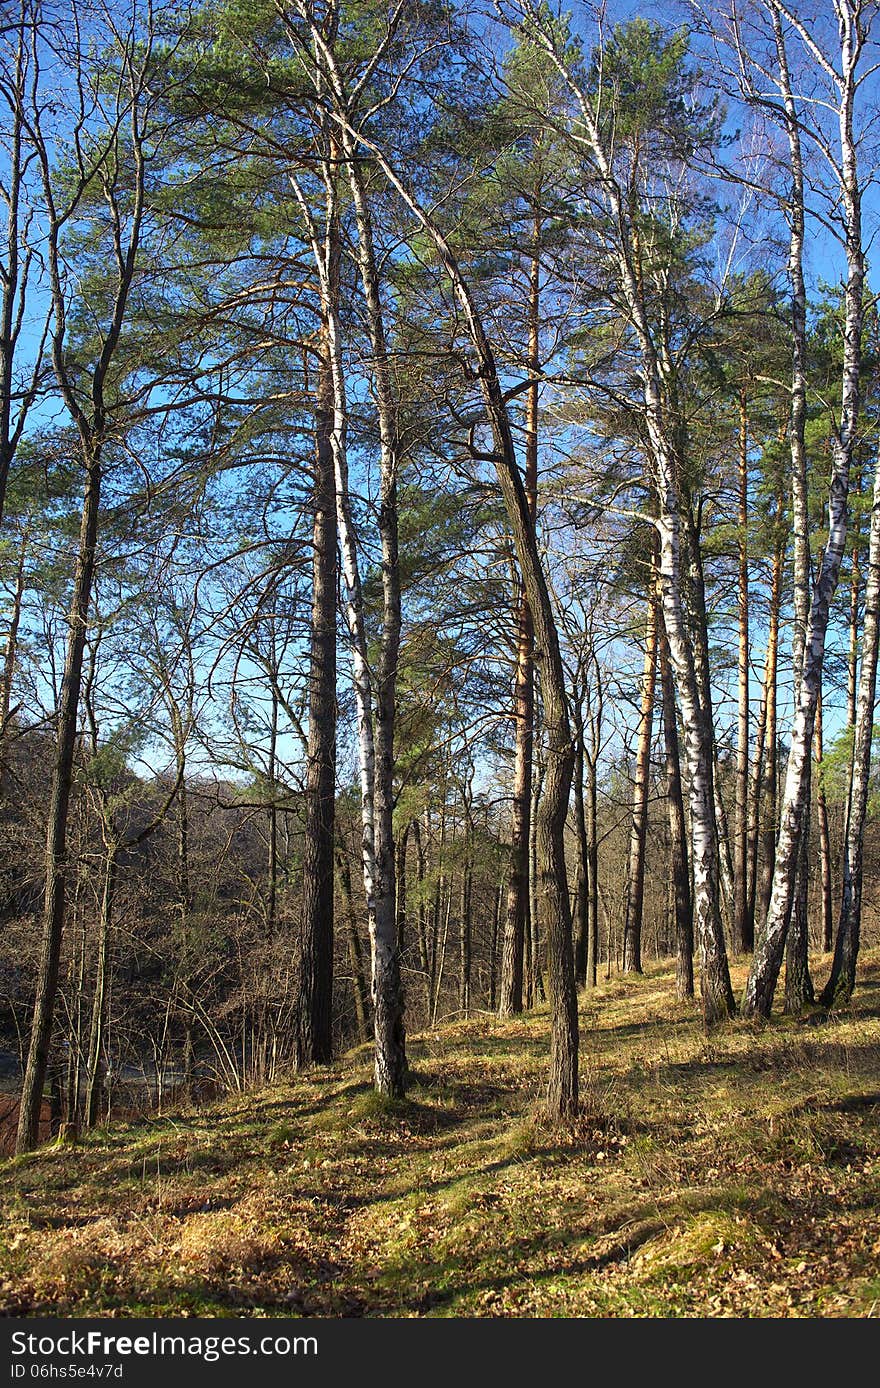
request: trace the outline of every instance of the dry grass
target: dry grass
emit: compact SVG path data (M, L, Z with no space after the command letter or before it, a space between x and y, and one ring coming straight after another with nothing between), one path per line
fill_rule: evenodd
M372 1094L363 1050L325 1071L205 1111L112 1128L71 1149L48 1148L28 1158L0 1161L0 1306L10 1314L504 1316L868 1316L880 1304L880 951L866 956L852 1009L830 1018L780 1019L765 1027L736 1022L705 1037L692 1007L674 1002L669 969L653 966L643 979L614 979L582 999L583 1114L572 1128L559 1132L540 1117L547 1040L545 1013L505 1023L487 1015L410 1039L414 1084L406 1103L385 1105Z

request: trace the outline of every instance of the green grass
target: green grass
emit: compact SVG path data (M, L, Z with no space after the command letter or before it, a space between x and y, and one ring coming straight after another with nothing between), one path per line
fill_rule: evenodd
M694 1007L674 1002L669 969L654 965L642 979L614 979L582 999L582 1102L579 1120L562 1130L547 1123L540 1110L548 1043L546 1011L503 1022L487 1015L410 1038L413 1081L406 1101L388 1102L372 1092L368 1052L361 1048L334 1066L251 1096L236 1095L208 1110L97 1130L75 1147L49 1146L26 1158L0 1160L0 1309L18 1315L741 1316L865 1316L878 1314L880 1293L880 954L867 955L853 1007L830 1018L778 1019L767 1027L738 1021L705 1036Z

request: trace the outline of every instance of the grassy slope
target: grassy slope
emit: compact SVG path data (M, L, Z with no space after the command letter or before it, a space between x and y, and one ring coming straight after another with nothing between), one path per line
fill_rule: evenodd
M880 951L867 958L853 1009L824 1023L780 1021L765 1029L737 1021L706 1039L691 1008L673 1003L670 972L653 966L642 980L614 980L582 999L584 1114L575 1133L556 1134L535 1118L546 1055L546 1014L504 1023L487 1015L410 1039L416 1082L406 1104L381 1106L369 1090L368 1052L353 1053L333 1069L254 1096L238 1096L211 1109L97 1132L76 1149L48 1148L28 1158L0 1161L0 1305L9 1314L783 1316L877 1315L880 1290Z

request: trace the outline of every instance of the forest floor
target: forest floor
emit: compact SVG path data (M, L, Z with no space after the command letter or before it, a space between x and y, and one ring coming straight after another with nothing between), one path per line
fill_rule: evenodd
M615 978L581 997L583 1114L572 1131L554 1131L539 1116L547 1053L547 1010L506 1022L485 1014L408 1039L414 1082L406 1102L380 1103L370 1088L369 1051L361 1047L329 1069L203 1109L97 1130L75 1147L48 1146L28 1157L0 1161L0 1309L10 1315L403 1316L868 1316L880 1314L880 950L861 961L858 992L848 1011L760 1025L736 1021L706 1037L693 1007L674 1002L671 969L652 964L643 978Z

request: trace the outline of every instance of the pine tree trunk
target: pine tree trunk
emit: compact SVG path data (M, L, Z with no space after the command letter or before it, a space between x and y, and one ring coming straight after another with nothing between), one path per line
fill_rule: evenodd
M576 742L576 756L574 778L575 831L577 848L574 923L575 957L575 973L578 986L586 984L589 947L589 878L587 833L585 809L584 781L585 763L583 713L576 693L572 711Z
M564 838L574 759L563 666L555 620L526 495L516 457L511 425L495 359L474 301L449 243L410 193L379 150L370 145L377 162L432 241L451 282L478 362L480 383L494 444L493 459L535 628L536 656L540 671L544 713L546 769L537 825L541 905L546 925L551 1023L550 1069L547 1094L548 1112L557 1119L575 1115L578 1105L578 1031L570 905L565 857Z
M498 955L499 933L502 906L505 899L504 881L498 883L493 899L493 911L490 944L487 998L487 1006L490 1011L494 1012L496 1008L498 975Z
M472 955L471 951L472 937L471 901L472 877L468 846L466 844L465 859L463 864L459 908L459 990L458 1003L460 1016L466 1019L470 1014L471 976Z
M541 942L539 886L538 811L543 786L544 774L543 762L533 768L532 782L531 827L529 847L529 910L527 922L529 969L529 1007L545 1002L546 996L541 960Z
M820 845L822 920L822 933L823 949L827 952L831 950L833 942L833 895L830 830L827 800L823 774L824 749L823 745L822 698L820 689L814 736L816 787L816 804Z
M430 946L430 1000L432 1017L435 1010L438 987L438 963L443 915L443 904L446 887L445 863L446 857L447 826L445 772L440 807L436 881L433 899ZM428 812L426 807L426 829L428 822Z
M592 754L586 757L587 767L587 776L585 806L586 816L588 883L588 946L586 976L587 987L595 988L597 984L599 945L599 913L597 779L595 759Z
M693 923L685 812L681 772L674 685L671 673L665 629L661 622L658 637L658 650L663 709L666 769L666 791L675 923L676 955L676 995L680 998L692 997L694 993L693 952Z
M754 931L758 875L758 857L761 803L764 786L764 767L766 739L767 706L765 689L759 709L756 724L754 760L750 776L748 806L747 852L747 893L746 908L752 932Z
M452 894L450 889L445 895L445 908L443 904L444 896L441 892L439 899L443 923L442 931L438 944L437 961L435 969L436 976L431 1015L431 1025L435 1024L439 1005L447 947L451 912L451 902Z
M711 666L701 538L698 521L699 513L688 490L681 496L680 513L682 528L682 592L684 612L687 620L687 633L692 649L697 710L706 728L705 738L711 765L711 784L714 819L715 853L719 886L716 952L723 956L720 987L724 994L723 978L728 969L722 918L732 934L734 895L734 877L727 815L718 763L712 711ZM727 1015L723 1008L735 1009L731 991L729 999L715 998L723 1010L718 1016ZM674 452L670 464L677 474L681 470L680 459ZM691 811L691 832L694 833L693 805ZM693 896L696 901L695 878Z
M408 823L400 835L395 849L397 938L398 953L402 960L409 943L408 898L406 869L407 863L407 850L410 827Z
M766 917L772 880L775 849L777 796L776 695L779 626L783 573L786 545L780 522L784 501L780 494L777 498L777 535L772 564L769 603L768 630L762 700L759 717L751 795L749 838L749 908L753 929L759 923L762 930ZM763 862L759 893L758 852L762 821L762 806L764 811Z
M429 944L427 918L427 908L425 896L426 858L419 819L415 817L411 824L411 831L416 848L418 898L416 926L419 963L423 978L427 1008L430 1016L432 993L431 956ZM427 818L427 808L425 812Z
M792 917L786 940L786 965L784 995L784 1010L787 1015L798 1016L814 1001L814 995L808 960L809 938L809 880L810 876L809 845L810 806L808 801L801 833L800 853L797 871L797 883Z
M748 573L748 420L746 394L744 386L740 393L739 524L738 613L738 727L734 840L734 885L733 936L736 948L743 954L752 950L754 942L753 920L748 910L748 801L749 779L749 596Z
M302 880L302 925L299 966L299 994L297 1008L296 1063L298 1068L330 1062L333 1049L332 1019L334 924L337 531L335 470L333 452L333 377L327 342L329 330L324 322L317 368L313 497L312 604L311 611L307 762Z
M652 576L648 589L641 705L638 731L628 867L624 910L623 969L625 973L642 973L641 944L648 814L648 798L650 786L650 760L657 661L657 604L655 600L655 582Z
M506 917L503 943L499 1008L499 1016L513 1015L523 1011L524 944L529 912L529 852L534 712L533 660L534 636L532 620L524 589L520 586L514 701L515 746L510 866Z
M376 728L373 723L374 684L368 654L363 592L351 502L348 471L346 381L342 350L338 274L340 252L337 178L341 152L335 138L329 138L322 170L326 199L326 230L321 237L296 178L290 174L291 184L308 227L319 286L333 386L333 425L331 433L335 480L338 536L344 585L344 607L349 632L357 721L362 833L361 844L363 874L371 948L373 1018L376 1043L374 1076L377 1089L390 1095L402 1095L405 1084L405 1060L402 1007L396 939L394 855L388 770L393 766L393 715L396 654L390 671L386 660L393 631L387 631L383 614L383 653L376 676ZM383 550L383 594L386 603L397 581L396 554L384 554L396 531L396 506L383 461L380 531ZM322 45L326 37L315 27L313 37ZM363 241L358 227L359 254L363 254ZM377 788L383 804L377 805Z
M368 1040L371 1032L369 1009L369 991L364 966L363 951L353 904L351 878L347 854L340 848L336 848L335 857L346 935L346 939L352 976L352 989L358 1038L362 1042Z
M863 871L863 844L869 791L880 623L880 458L878 454L873 490L861 655L852 764L853 768L847 817L846 841L842 869L842 893L831 974L821 997L824 1007L840 1007L849 1001L854 988L860 936Z
M76 942L68 968L68 999L65 1011L68 1020L67 1035L64 1043L67 1053L65 1068L64 1101L62 1113L64 1125L72 1129L78 1126L81 1109L80 1096L83 1057L86 1053L83 1041L83 1019L85 991L86 924L79 900L79 888L82 871L77 870L77 887L74 894L73 929L71 933Z
M329 139L321 171L325 190L325 230L321 235L310 212L309 205L293 174L289 178L308 229L319 286L321 312L332 385L332 425L330 437L334 471L337 533L343 583L344 610L349 637L357 729L358 763L361 800L361 858L371 949L372 974L375 980L377 880L375 784L376 778L376 750L373 722L373 678L368 657L364 602L350 492L347 447L347 411L345 366L343 362L338 270L341 250L339 226L337 178L340 152L335 140ZM393 934L395 921L392 901L390 914L386 906L383 917L385 943L382 954L383 966L388 955L388 936Z

